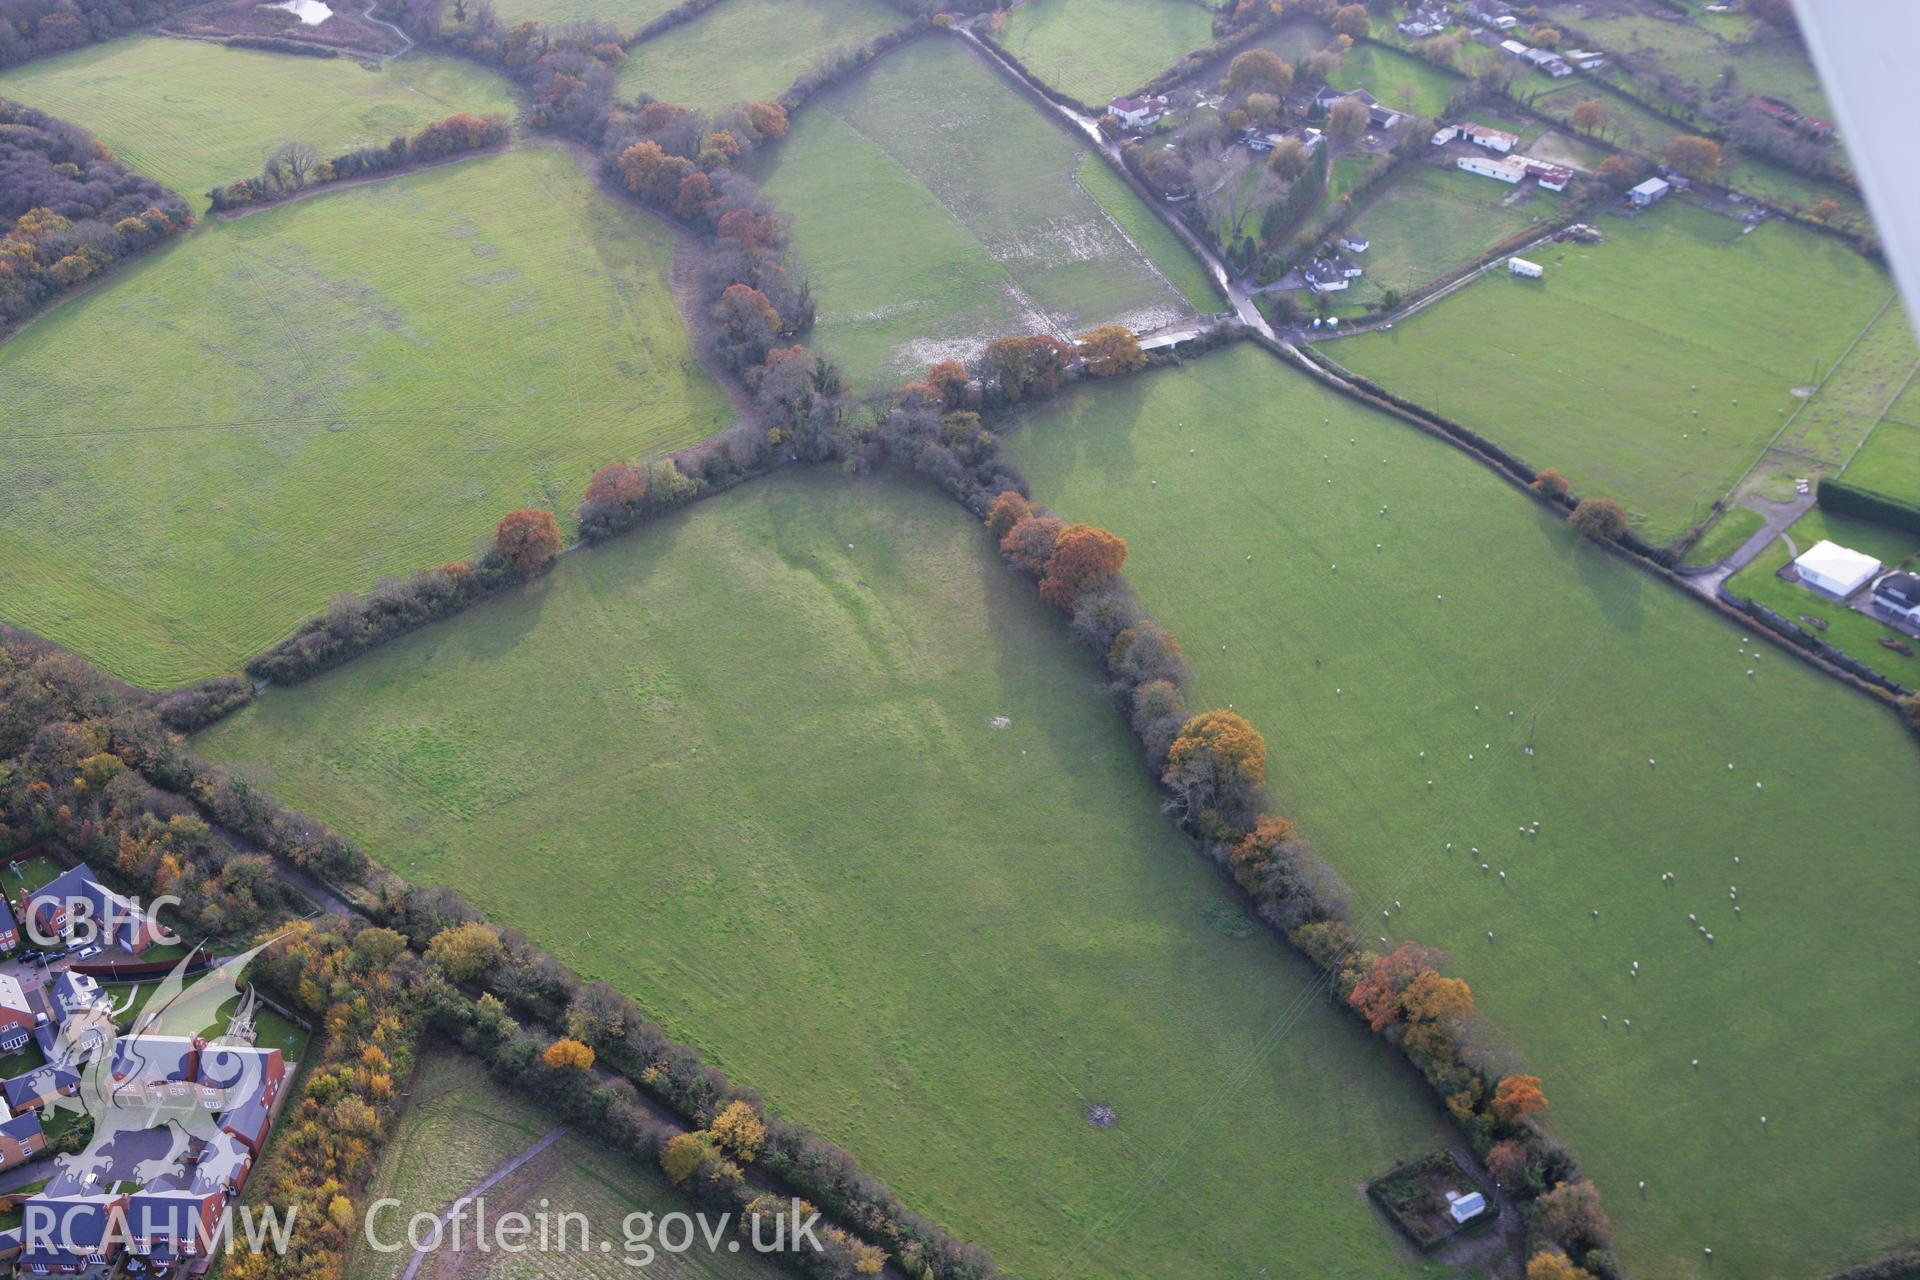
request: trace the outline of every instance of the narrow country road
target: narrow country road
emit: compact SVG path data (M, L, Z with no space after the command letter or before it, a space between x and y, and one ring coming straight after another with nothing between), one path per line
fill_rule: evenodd
M1810 492L1783 504L1759 498L1752 498L1749 508L1764 516L1765 524L1732 553L1717 564L1697 572L1680 572L1679 577L1688 588L1708 598L1716 598L1724 582L1760 555L1775 539L1784 535L1788 527L1815 505L1816 495Z
M1270 326L1243 284L1236 281L1212 248L1178 217L1166 217L1157 202L1149 201L1150 206L1204 264L1230 303L1237 319L1244 325L1268 339L1290 347ZM1044 104L1086 137L1104 155L1126 172L1119 145L1104 135L1095 120L1036 91ZM978 38L969 23L956 23L954 28L975 50L1010 77L1023 85L1033 87L1023 72L995 49Z

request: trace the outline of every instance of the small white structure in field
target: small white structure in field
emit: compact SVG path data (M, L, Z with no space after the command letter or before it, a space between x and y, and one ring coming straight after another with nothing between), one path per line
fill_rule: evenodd
M1462 1224L1482 1214L1487 1206L1484 1197L1479 1191L1463 1194L1448 1190L1446 1197L1449 1207L1449 1214L1457 1224Z
M1545 269L1539 264L1517 256L1509 258L1508 265L1511 273L1515 275L1533 279L1542 278Z
M1842 600L1851 595L1875 576L1883 566L1877 559L1823 539L1796 558L1792 564L1803 583Z
M1635 206L1644 207L1651 205L1668 194L1672 185L1666 180L1656 177L1647 179L1633 188L1627 193L1629 201Z

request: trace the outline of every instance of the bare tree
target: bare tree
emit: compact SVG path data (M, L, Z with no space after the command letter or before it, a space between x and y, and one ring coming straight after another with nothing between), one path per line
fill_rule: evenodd
M313 145L303 141L291 141L281 145L269 158L264 169L264 175L272 185L287 190L297 190L305 186L308 179L321 162L321 157Z
M1212 224L1224 228L1226 245L1230 245L1239 240L1249 219L1282 194L1286 183L1265 164L1247 165L1234 148L1213 148L1190 162L1190 169L1201 206Z

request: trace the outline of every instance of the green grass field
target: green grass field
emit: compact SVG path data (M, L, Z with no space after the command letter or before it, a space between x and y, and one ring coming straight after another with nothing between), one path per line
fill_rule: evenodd
M1344 90L1367 89L1385 106L1424 117L1441 115L1450 99L1468 89L1468 82L1394 49L1371 43L1355 44L1327 80L1333 87Z
M668 231L642 214L607 202L561 150L531 146L306 199L229 223L214 223L123 270L107 286L64 303L0 349L0 485L10 496L0 520L0 617L77 649L120 677L155 688L229 671L344 591L467 555L513 507L551 504L566 518L592 470L608 461L682 446L728 425L731 406L699 367L667 287Z
M1732 593L1768 606L1868 666L1908 688L1920 687L1920 656L1907 656L1878 644L1881 637L1902 641L1919 650L1916 641L1799 584L1779 579L1778 572L1815 543L1824 538L1880 559L1887 568L1908 567L1920 551L1920 536L1817 508L1799 517L1787 531L1787 539L1775 539L1761 554L1727 581L1727 587ZM1809 621L1810 617L1827 623L1824 631Z
M1879 423L1843 474L1848 481L1908 502L1920 502L1920 421L1898 420L1890 416Z
M937 359L970 355L996 335L1045 331L1070 336L1115 319L1143 330L1217 308L1218 302L1199 290L1194 262L1168 234L1138 243L1129 235L1151 217L1122 186L1081 184L1083 148L955 40L928 37L895 50L859 75L824 93L800 113L766 183L767 195L793 218L793 248L808 268L820 311L814 339L862 381L910 373Z
M1908 502L1920 502L1920 354L1908 316L1897 301L1891 305L1800 415L1812 419L1813 440L1841 461L1845 480Z
M1494 1029L1545 1082L1552 1129L1571 1144L1606 1196L1626 1274L1664 1277L1813 1275L1885 1252L1920 1229L1909 1047L1917 1031L1913 1002L1885 1000L1920 960L1919 876L1904 829L1920 751L1890 713L1746 633L1623 560L1592 548L1460 452L1320 386L1246 343L1174 370L1071 393L1031 416L1011 444L1038 501L1126 537L1133 586L1184 642L1197 671L1194 706L1232 704L1266 734L1275 803L1355 886L1355 914L1373 932L1448 947ZM1717 936L1703 942L1689 912Z
M1097 201L1109 216L1196 311L1224 311L1226 303L1206 267L1153 211L1145 205L1113 168L1092 151L1082 153L1077 172L1077 184Z
M378 1215L374 1226L383 1245L404 1239L406 1220L416 1213L437 1214L537 1143L561 1122L526 1096L495 1083L478 1060L449 1048L427 1053L408 1088L408 1103L362 1200L368 1205L387 1197L399 1202ZM691 1212L694 1203L672 1190L661 1175L570 1133L484 1193L487 1222L521 1211L537 1224L544 1213L558 1241L560 1214L584 1214L590 1230L587 1254L578 1249L579 1227L571 1227L567 1248L481 1258L470 1246L455 1263L450 1244L427 1254L426 1274L458 1275L464 1280L537 1276L545 1280L568 1280L637 1274L638 1266L622 1262L623 1224L629 1214ZM739 1280L785 1274L746 1255L709 1253L702 1243L686 1255L657 1251L643 1274ZM407 1247L394 1252L374 1248L363 1231L356 1233L346 1272L356 1280L388 1280L402 1273L411 1256ZM612 1257L594 1251L602 1238L614 1244Z
M881 0L726 0L696 18L632 48L618 78L622 96L645 92L660 100L709 112L743 101L771 101L777 99L822 57L838 47L863 44L883 32L907 24L907 17Z
M1735 551L1766 522L1759 512L1743 506L1733 506L1721 514L1689 548L1681 563L1689 567L1705 567L1717 564Z
M1346 233L1370 240L1370 248L1358 259L1367 273L1337 300L1341 308L1378 299L1389 287L1404 293L1472 260L1505 239L1544 222L1559 210L1558 198L1531 185L1519 188L1454 168L1422 165L1393 185L1347 226Z
M644 25L674 7L675 0L500 0L494 7L499 17L510 26L527 20L555 26L578 21L594 21L611 23L625 36L630 36Z
M370 71L348 58L322 59L225 48L208 42L137 33L0 73L0 94L78 123L105 141L128 167L177 189L197 211L205 211L207 189L258 172L269 153L286 140L309 141L328 156L357 146L382 145L392 136L455 112L514 114L509 84L495 74L464 61L418 52Z
M1212 39L1209 11L1186 0L1031 0L1010 10L997 36L1001 43L1047 84L1093 106L1101 106L1112 97L1138 89L1191 51L1207 46Z
M1861 448L1862 441L1889 412L1920 366L1920 352L1903 306L1896 299L1891 300L1787 426L1776 447L1834 470L1845 467Z
M1306 968L1268 938L1221 926L1238 908L1162 816L1133 746L1063 626L951 502L923 487L822 472L784 472L566 561L540 582L261 702L195 740L214 759L255 762L284 799L337 825L406 876L458 886L497 919L523 927L588 977L607 978L785 1113L843 1145L912 1204L1021 1275L1406 1275L1390 1233L1358 1194L1361 1181L1442 1140L1437 1114L1362 1027L1314 997ZM1087 1123L1094 1102L1117 1109L1111 1130Z
M1893 291L1883 273L1837 241L1775 221L1743 236L1739 223L1670 201L1633 220L1605 217L1603 243L1549 245L1532 255L1548 269L1540 281L1493 273L1388 331L1343 340L1328 349L1342 363L1485 434L1536 467L1558 467L1582 496L1610 495L1627 506L1641 535L1659 542L1682 533L1745 473L1799 404L1792 389L1813 386L1872 319Z

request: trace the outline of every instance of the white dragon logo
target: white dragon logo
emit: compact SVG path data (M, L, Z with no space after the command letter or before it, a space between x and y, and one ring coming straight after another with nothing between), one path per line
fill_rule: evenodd
M40 1090L48 1112L69 1111L93 1118L93 1138L81 1153L56 1157L60 1180L92 1185L114 1167L108 1150L122 1134L165 1126L172 1138L164 1153L139 1164L133 1177L143 1185L175 1167L195 1139L211 1142L220 1132L219 1117L259 1092L262 1082L261 1055L252 1052L222 1053L223 1047L251 1047L225 1034L203 1042L198 1078L177 1085L164 1079L169 1061L178 1063L180 1039L193 1040L219 1021L222 1009L238 996L241 1003L229 1023L249 1023L257 1000L251 989L240 993L240 973L272 939L242 954L222 959L189 987L185 972L201 949L197 947L161 981L124 1035L105 1010L95 1007L76 1012L62 1026ZM58 1066L79 1074L78 1090L68 1095L53 1087Z

